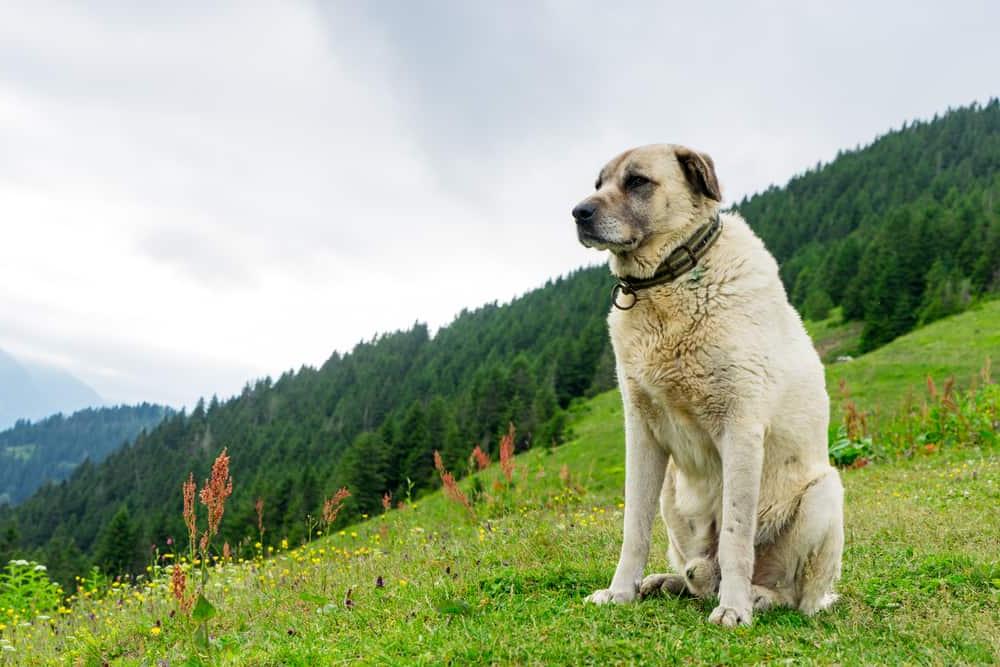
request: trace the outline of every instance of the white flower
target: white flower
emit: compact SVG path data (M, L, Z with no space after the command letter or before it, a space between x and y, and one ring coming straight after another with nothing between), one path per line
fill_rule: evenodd
M12 560L8 563L10 564L20 566L26 566L29 564L28 561L21 559L23 560Z
M36 564L34 568L35 571L40 571L42 572L47 571L47 567L44 565L40 564Z
M51 619L51 617L47 615L38 615L35 620L43 621L47 621Z

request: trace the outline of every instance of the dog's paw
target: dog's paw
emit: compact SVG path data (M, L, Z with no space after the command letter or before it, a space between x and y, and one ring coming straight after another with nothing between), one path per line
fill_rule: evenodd
M594 592L586 598L586 601L593 604L601 605L613 603L614 604L623 604L632 602L636 596L636 592L633 590L618 591L610 589L603 589Z
M767 588L756 585L752 587L753 611L766 611L778 605L775 594Z
M708 619L710 623L726 627L735 627L739 625L750 625L752 622L752 610L749 606L744 609L739 609L721 604L713 610Z
M664 574L652 574L645 577L642 582L639 589L639 598L642 599L668 594L673 595L681 595L686 589L684 578L676 574L662 573Z

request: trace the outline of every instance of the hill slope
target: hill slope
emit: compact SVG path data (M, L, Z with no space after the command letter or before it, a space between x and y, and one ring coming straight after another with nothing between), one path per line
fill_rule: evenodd
M322 365L247 385L241 395L225 402L214 401L173 417L99 465L81 465L65 483L45 487L14 511L0 509L0 530L18 534L16 553L42 553L64 579L74 573L54 564L93 562L114 516L123 508L128 509L133 551L125 559L134 573L144 566L138 546L183 534L183 526L169 499L189 470L202 479L219 448L229 447L238 481L230 510L241 527L254 521L254 499L267 497L266 520L274 532L296 539L304 533L303 516L319 516L322 497L342 484L358 490L343 513L343 521L378 510L382 493L417 493L435 486L432 451L439 448L450 468L461 462L474 442L495 453L496 436L512 421L519 429L518 449L561 441L566 409L573 399L613 387L613 361L604 324L610 280L604 268L583 269L501 306L494 304L463 313L431 338L425 326L378 337ZM739 208L784 262L783 275L797 303L814 311L841 302L849 316L864 318L863 345L877 345L917 324L963 308L969 299L993 288L993 273L1000 263L1000 197L993 197L1000 161L1000 101L960 110L930 122L913 124L777 188L741 203ZM245 534L235 528L223 537L234 542ZM832 292L810 301L817 285ZM813 268L821 278L803 278Z
M757 614L751 629L725 630L705 622L714 602L661 598L618 608L585 605L583 596L608 583L620 544L623 473L622 407L617 392L609 392L574 410L572 442L549 452L540 448L517 457L513 485L507 488L496 465L463 485L475 502L476 519L439 493L262 563L258 559L212 571L208 591L219 612L209 623L214 640L211 653L197 647L193 622L174 610L166 579L146 587L138 596L113 594L105 603L80 602L53 634L45 624L13 628L8 636L27 665L79 658L133 665L158 660L180 663L196 655L219 664L445 664L449 663L582 664L809 662L853 664L990 664L1000 659L1000 613L995 603L1000 579L996 541L1000 520L995 510L1000 486L1000 443L964 445L908 461L845 472L847 544L840 600L833 610L809 619L786 609ZM666 568L664 530L657 520L649 571ZM993 391L991 402L993 419L1000 415L1000 392ZM103 622L88 620L92 610Z
M923 396L925 380L928 376L940 385L953 376L958 387L966 387L978 380L978 376L988 359L995 369L1000 361L1000 301L993 301L969 311L934 323L898 338L888 345L848 362L827 366L827 384L835 414L839 414L840 400L839 384L843 379L850 392L850 397L860 409L890 415L907 403L907 396Z
M60 481L67 478L77 466L86 460L96 463L104 459L110 452L136 437L141 431L154 428L171 411L163 406L143 404L135 406L122 406L81 410L69 416L58 414L37 422L19 421L13 428L0 432L0 505L5 503L18 504L47 481Z
M20 362L0 349L0 430L12 425L19 419L36 420L61 412L67 413L84 408L100 406L104 401L92 388L68 373L54 368Z

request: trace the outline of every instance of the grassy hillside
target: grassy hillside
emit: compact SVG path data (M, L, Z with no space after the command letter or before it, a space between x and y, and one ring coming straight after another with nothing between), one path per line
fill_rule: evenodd
M940 385L953 376L959 388L969 386L981 371L987 358L991 359L995 369L1000 362L1000 301L992 301L970 311L935 322L899 338L887 345L852 361L827 365L827 383L835 415L839 414L841 399L839 385L842 380L846 382L852 399L861 410L876 411L882 416L891 415L908 403L913 403L923 397L926 378L930 376ZM819 346L839 334L843 328L823 323L809 327Z
M439 493L305 545L262 559L215 568L206 590L219 612L209 621L211 649L197 647L194 622L175 610L165 573L173 558L162 558L155 564L162 577L138 591L115 589L102 601L80 600L58 620L0 621L5 664L152 664L328 665L348 662L370 664L520 663L524 664L711 663L798 661L852 664L892 663L987 664L1000 660L1000 564L996 537L1000 532L1000 447L995 439L940 449L899 463L845 471L847 542L840 602L833 610L810 619L785 609L759 614L751 628L723 630L705 622L713 603L683 599L658 599L622 607L595 607L582 602L586 594L608 582L616 561L622 517L623 455L622 410L617 392L608 392L574 409L572 442L553 450L536 449L517 457L512 486L508 486L496 465L461 483L474 502L474 515ZM656 525L651 571L666 569L664 530ZM1000 419L1000 391L991 390L987 419Z

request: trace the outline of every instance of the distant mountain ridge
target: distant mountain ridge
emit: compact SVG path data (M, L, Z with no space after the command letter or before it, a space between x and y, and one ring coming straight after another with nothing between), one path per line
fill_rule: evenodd
M153 428L173 411L163 406L145 403L135 406L120 406L83 409L68 416L57 414L37 422L19 420L15 426L0 433L0 504L15 504L25 499L46 482L58 482L68 478L75 468L85 461L96 463L146 430Z
M21 361L0 349L0 429L12 426L19 420L37 420L59 413L70 413L87 407L99 407L105 403L97 392L82 381L63 370Z

